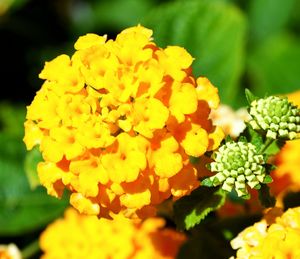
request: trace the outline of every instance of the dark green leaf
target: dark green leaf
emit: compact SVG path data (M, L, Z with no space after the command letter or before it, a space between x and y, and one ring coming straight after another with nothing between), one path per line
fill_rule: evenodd
M42 186L33 191L30 190L24 169L24 162L26 151L21 138L0 131L0 151L1 155L0 160L0 236L19 235L31 231L39 229L43 227L63 212L67 204L66 199L60 200L54 198L47 195L45 190ZM14 125L17 127L20 125Z
M246 126L247 126L246 130L246 134L249 141L250 142L255 146L256 146L256 149L259 150L261 149L264 143L263 139L261 134L260 134L251 127L250 124L247 123Z
M252 93L249 89L245 89L245 95L249 105L251 105L252 102L258 99L260 99Z
M210 259L228 258L234 254L234 252L231 247L229 243L225 238L223 234L218 228L216 232L209 228L203 227L197 229L197 232L193 233L193 236L188 239L187 242L182 245L178 253L177 258L178 259Z
M276 166L272 164L266 164L265 166L267 174L269 174L276 169Z
M251 197L251 196L248 192L248 194L241 196L240 197L245 200L249 200Z
M289 192L284 196L283 200L284 206L284 210L286 210L290 208L299 207L300 205L300 192Z
M189 156L189 159L190 163L194 164L198 164L200 160L200 157L197 157Z
M300 63L300 39L287 35L281 35L270 39L257 47L249 56L249 72L251 83L253 86L253 90L258 96L263 96L267 93L268 95L275 94L286 94L299 89L300 75L299 71Z
M234 105L238 90L238 84L244 65L244 51L245 43L246 21L244 15L233 5L224 1L196 0L190 0L188 1L172 1L157 8L149 14L143 23L147 26L154 30L154 37L155 41L159 46L164 47L168 45L178 45L187 49L195 59L193 65L194 73L197 77L201 75L207 77L218 87L222 102Z
M248 141L246 137L244 136L240 136L238 140L238 142L242 142L247 143Z
M287 23L296 1L294 0L287 0L283 1L279 0L253 0L249 2L250 6L249 10L250 30L251 39L256 43L260 43L267 38L281 31Z
M271 176L270 175L266 175L266 176L263 181L264 184L267 184L273 182L273 180Z
M14 105L6 102L1 102L0 105L0 131L16 137L22 138L24 134L24 130L23 123L25 119L25 108L15 104Z
M237 192L234 190L233 190L227 194L227 196L230 201L231 202L240 204L244 204L245 203L245 199L244 199L237 195Z
M285 142L284 140L277 140L273 142L264 152L264 154L269 155L267 156L272 156L277 154L281 149L284 146Z
M80 34L85 33L89 31L102 30L106 32L114 30L118 31L130 26L134 26L141 23L141 18L145 16L154 5L155 3L150 0L116 0L112 1L106 0L102 0L100 1L81 1L77 4L72 5L71 12L71 16L75 32Z
M225 138L225 142L227 143L228 142L232 142L233 140L231 136L229 135L228 134Z
M25 170L28 181L31 188L31 189L35 189L40 184L37 172L37 167L38 163L42 161L43 159L38 147L36 147L29 151L27 153L25 159Z
M174 219L176 224L179 229L190 229L201 222L210 212L215 210L224 204L225 200L225 193L219 188L210 188L202 186L192 192L191 195L182 198L175 202L174 207Z
M214 220L216 221L212 222L213 228L218 230L224 233L224 231L229 231L234 237L236 236L243 230L247 227L253 225L253 224L261 219L262 215L255 214L251 213L244 213L246 214L241 214L233 216L227 217L222 217L218 219L220 220Z
M259 190L261 187L260 183L259 185L258 183L255 187L254 185L254 189Z
M262 184L260 189L258 191L259 195L259 199L263 207L264 206L265 208L274 207L276 202L276 201L275 197L271 196L268 185L264 184Z
M210 178L206 178L202 180L201 184L202 186L211 187L213 186L213 183Z

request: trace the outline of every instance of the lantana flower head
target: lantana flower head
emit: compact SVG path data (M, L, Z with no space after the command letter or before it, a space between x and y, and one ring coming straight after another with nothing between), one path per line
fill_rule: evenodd
M268 212L265 218L244 230L235 238L231 242L233 249L237 249L236 259L266 258L283 259L296 258L300 258L300 207L289 209L280 216L280 210L275 208Z
M254 129L260 129L266 132L266 137L273 139L279 138L286 139L294 139L299 136L300 130L300 109L289 101L286 97L271 96L266 98L255 100L251 103L250 112L249 112L252 118L249 122Z
M157 46L152 40L152 31L141 26L124 29L114 40L107 40L105 36L90 34L80 37L75 44L75 53L71 56L61 55L46 64L39 77L45 80L43 85L28 108L24 140L29 150L38 144L44 159L38 166L38 172L41 184L45 186L49 194L59 197L65 188L71 192L70 203L82 213L107 217L121 212L128 217L143 217L154 214L156 205L172 196L175 199L188 194L199 185L197 171L189 161L189 156L200 157L207 151L217 148L224 135L220 127L215 127L209 117L211 109L217 108L219 101L217 89L204 77L195 78L191 73L192 57L185 49L177 46L169 46L164 49Z
M216 172L216 174L210 177L205 179L205 184L209 186L217 186L222 185L222 189L228 192L232 191L232 189L236 190L238 196L244 196L248 195L247 185L252 188L260 188L260 183L270 182L270 176L266 174L264 157L257 152L256 148L253 144L241 141L236 142L230 141L220 147L219 150L214 152L213 155L214 162L210 163L209 166L212 172Z
M99 259L97 258L110 259L139 259L146 258L169 259L175 258L181 245L186 240L185 235L169 228L164 227L165 223L163 219L159 218L148 218L142 223L137 223L119 215L113 220L99 219L95 216L89 216L80 214L75 210L70 208L65 213L65 218L57 220L53 223L49 225L40 237L40 246L43 252L42 259L53 259L57 258L66 259L71 258L75 259L84 258Z

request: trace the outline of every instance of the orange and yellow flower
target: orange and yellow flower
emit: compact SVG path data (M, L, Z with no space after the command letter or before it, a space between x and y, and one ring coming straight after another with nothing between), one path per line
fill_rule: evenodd
M75 44L75 53L71 56L61 55L46 64L40 76L45 82L28 108L24 140L28 149L38 144L45 160L38 165L39 181L46 187L49 194L60 198L65 188L71 192L70 203L81 212L102 217L110 217L121 212L128 217L143 217L155 214L155 206L170 197L176 199L188 194L199 185L198 172L189 161L189 156L200 157L207 151L217 148L224 135L219 127L214 126L210 118L210 111L218 106L219 98L217 89L205 78L201 77L197 79L191 74L192 57L185 49L177 46L170 46L164 49L158 47L152 40L152 31L141 26L137 26L123 30L115 40L107 40L105 36L90 34L80 37Z
M283 213L277 208L273 209L266 214L265 218L244 230L235 238L231 242L232 247L237 250L236 258L240 259L265 258L281 259L300 258L300 207L290 209Z
M40 246L44 254L41 258L46 259L59 258L64 259L71 258L75 259L79 258L128 259L157 258L158 259L170 259L175 257L180 247L185 240L185 235L172 229L164 227L165 223L163 219L159 218L148 218L142 223L136 223L119 215L113 221L105 219L99 219L95 216L91 216L83 215L70 208L65 213L65 218L57 220L53 223L49 225L40 237Z

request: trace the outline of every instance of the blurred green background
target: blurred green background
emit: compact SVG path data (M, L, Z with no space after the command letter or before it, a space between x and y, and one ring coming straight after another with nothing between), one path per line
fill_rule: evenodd
M140 0L0 0L0 14L1 86L2 90L0 108L0 243L16 242L22 249L39 235L40 231L51 221L62 213L67 203L66 199L59 200L49 197L41 186L35 187L35 171L31 170L40 158L37 151L27 153L22 140L26 108L43 82L37 78L46 60L50 60L62 53L72 54L74 43L79 36L90 32L107 35L112 38L123 29L129 26L141 24L154 30L154 41L161 47L169 45L179 45L186 48L195 58L193 66L195 76L206 76L218 87L222 103L228 104L235 108L245 105L244 88L249 88L257 95L288 93L299 89L300 81L300 1L294 0L179 0L173 1Z

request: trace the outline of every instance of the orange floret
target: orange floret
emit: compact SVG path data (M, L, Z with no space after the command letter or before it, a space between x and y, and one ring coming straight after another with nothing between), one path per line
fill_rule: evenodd
M189 156L200 157L207 151L217 148L224 135L220 129L214 126L209 116L211 109L216 108L219 102L218 90L205 78L194 78L191 72L192 57L183 47L171 46L164 49L157 46L152 40L152 31L141 26L136 26L122 31L115 40L107 40L106 36L99 36L95 34L88 34L79 38L75 44L75 53L71 56L61 55L46 64L40 75L45 81L27 111L24 142L29 150L38 144L45 160L38 165L38 172L41 183L46 187L49 194L60 198L65 188L71 192L70 203L81 212L102 217L112 217L116 214L122 213L129 217L145 217L154 213L157 205L171 197L177 199L188 194L199 186L197 169L189 162Z
M96 259L100 258L107 259L140 259L144 258L167 259L175 258L181 245L186 239L184 235L172 229L164 228L165 223L163 219L159 218L150 218L141 223L135 223L121 216L116 217L114 221L103 219L98 219L94 216L87 216L81 215L72 209L68 209L65 213L65 218L57 220L53 223L49 225L40 237L40 245L43 252L42 259L52 259L57 258L66 259L71 258L75 259L84 258Z

